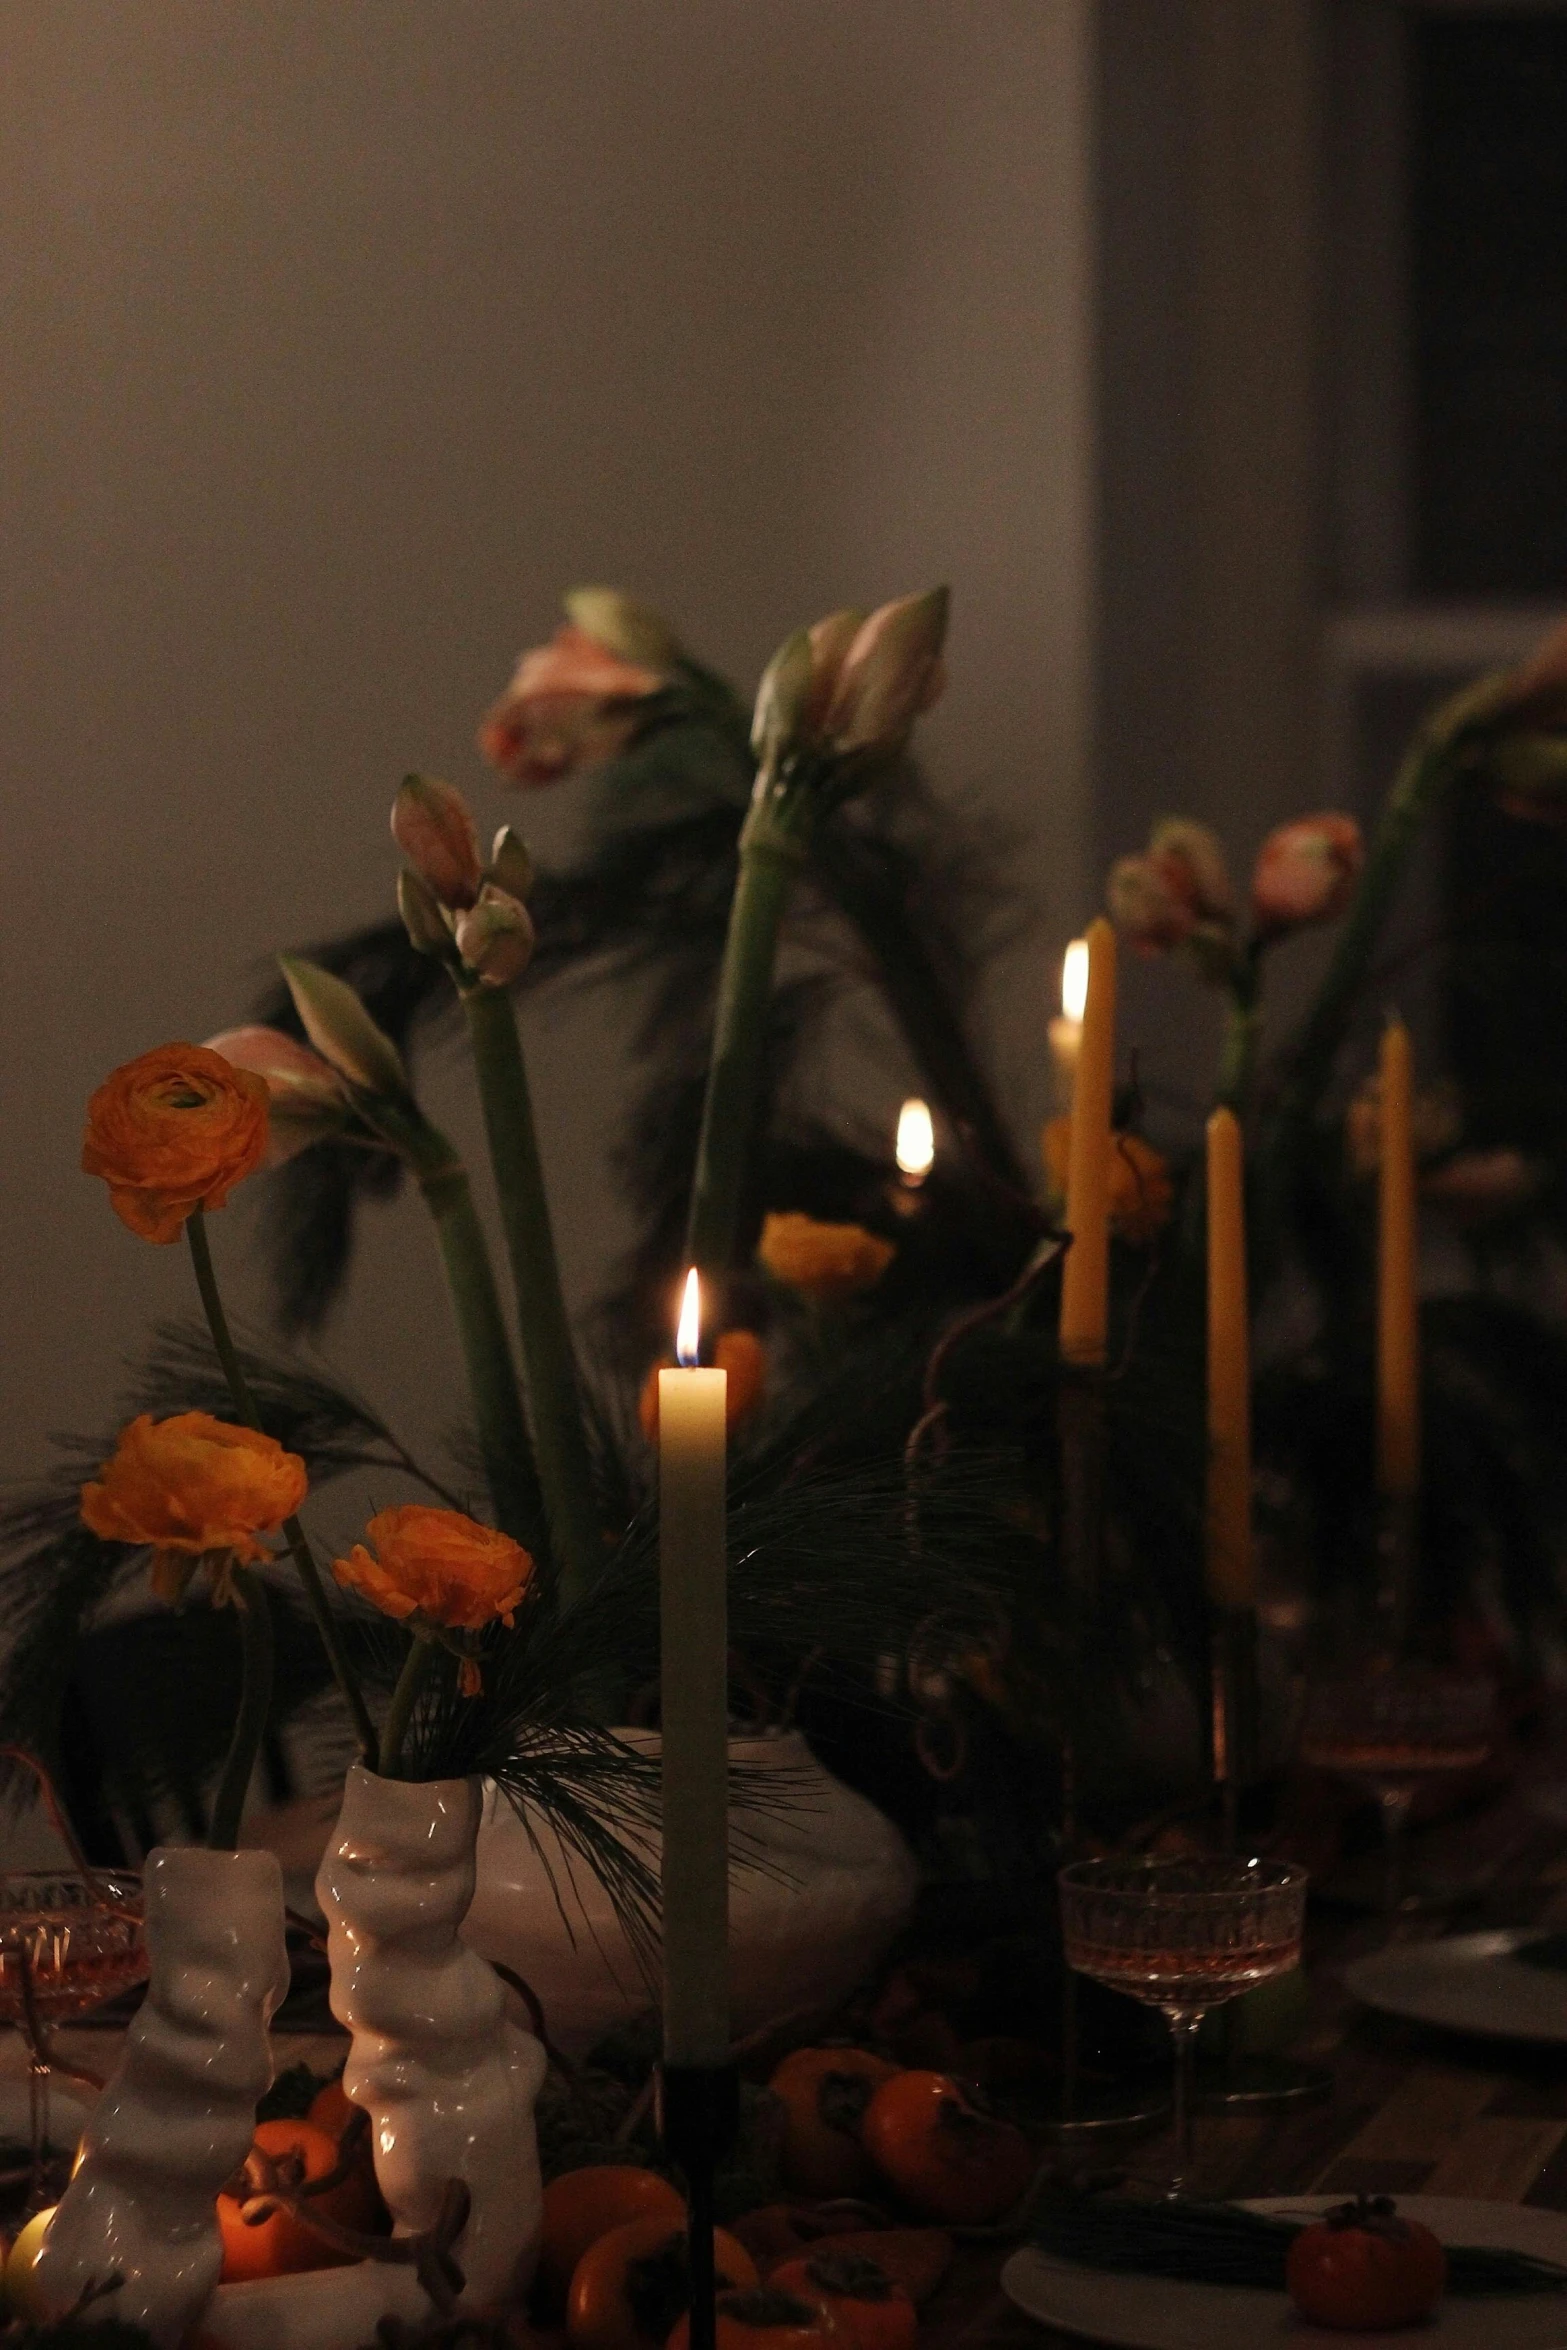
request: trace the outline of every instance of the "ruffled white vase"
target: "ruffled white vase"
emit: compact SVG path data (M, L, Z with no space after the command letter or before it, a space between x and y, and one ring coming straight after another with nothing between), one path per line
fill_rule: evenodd
M458 1936L473 1893L481 1794L479 1781L393 1782L356 1765L349 1772L338 1825L317 1875L317 1897L328 1924L332 2012L353 2034L343 2084L350 2098L368 2112L377 2178L397 2234L422 2233L438 2219L448 2180L461 2179L471 2195L468 2221L452 2250L465 2279L459 2306L473 2309L510 2299L530 2281L541 2224L542 2195L533 2116L547 2061L536 2039L507 2020L500 1979ZM412 2268L368 2261L347 2267L224 2286L213 2297L203 2329L231 2350L336 2350L371 2339L379 2319L392 2314L417 2324L431 2306Z
M222 2255L214 2199L251 2148L256 2105L273 2077L267 2026L288 1985L281 1873L270 1853L158 1848L144 1870L145 1926L150 1966L147 1994L128 2032L118 2066L87 2122L80 2161L48 2231L34 2274L37 2299L58 2313L78 2302L85 2288L118 2272L121 2286L88 2305L87 2316L132 2322L172 2350L199 2315L217 2281Z
M916 1865L898 1831L874 1806L827 1773L798 1732L730 1741L731 1762L750 1774L760 1799L732 1812L735 1856L730 1889L732 2018L737 2038L790 2014L836 2005L872 1972L909 1916L917 1881ZM537 1995L552 2042L567 2056L581 2056L608 2031L649 2005L651 1996L601 1883L562 1850L545 1822L522 1824L502 1794L489 1787L478 1842L478 1886L462 1932L477 1951L517 1972ZM627 1728L614 1734L643 1753L658 1753L657 1733ZM657 1833L632 1840L656 1875L660 1856Z

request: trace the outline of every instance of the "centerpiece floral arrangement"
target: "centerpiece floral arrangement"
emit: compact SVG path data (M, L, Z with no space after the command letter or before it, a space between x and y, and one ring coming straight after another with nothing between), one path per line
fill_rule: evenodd
M104 1761L123 1787L196 1789L206 1849L150 1856L151 1992L37 2264L59 2307L136 2246L123 2316L172 2344L210 2299L222 2257L212 2199L247 2158L271 2012L286 1982L277 1864L243 1848L243 1813L268 1728L328 1690L350 1763L343 1815L319 1876L339 2014L355 2033L345 2088L372 2119L391 2239L338 2231L344 2266L313 2304L322 2350L404 2310L501 2295L526 2259L538 2178L532 2119L545 2049L504 2017L500 1978L463 1942L486 1782L513 1806L549 1873L585 1869L644 1965L655 1935L656 1762L631 1732L660 1676L652 1442L676 1276L699 1269L732 1420L727 1534L732 1701L770 1723L797 1718L921 1838L931 1869L1039 1901L1065 1804L1119 1836L1170 1780L1146 1699L1172 1663L1202 1703L1213 1609L1205 1584L1203 1162L1150 1139L1134 1069L1115 1099L1102 1535L1090 1608L1073 1582L1084 1457L1060 1317L1071 1122L1052 1122L1030 1178L967 1033L964 991L1006 911L994 861L927 797L905 758L913 727L943 686L944 591L798 629L768 665L752 712L646 608L602 590L578 592L552 642L527 654L480 733L487 757L525 788L582 775L597 798L589 848L575 865L542 875L511 825L485 850L460 792L410 775L394 799L398 919L280 960L282 984L251 1023L149 1050L108 1076L89 1104L82 1163L133 1236L187 1252L202 1318L155 1334L117 1434L65 1443L55 1472L5 1509L3 1735L70 1765L73 1666L102 1602L145 1582L172 1655L201 1623L237 1628L238 1702L192 1703L195 1737L146 1720ZM1264 843L1244 911L1216 836L1173 818L1110 875L1109 909L1134 949L1187 959L1228 1006L1215 1100L1245 1128L1251 1294L1261 1320L1257 1468L1278 1575L1315 1590L1373 1541L1368 1170L1383 1153L1386 1106L1351 1071L1388 911L1420 831L1466 791L1536 819L1567 803L1567 632L1521 670L1468 688L1420 729L1369 846L1342 812L1303 816ZM1546 1318L1479 1285L1426 1309L1429 1465L1420 1496L1426 1637L1538 1639L1560 1594L1567 1493L1553 1443L1567 1344ZM294 1338L320 1329L346 1271L359 1203L410 1185L429 1219L464 1365L472 1434L432 1460L310 1360L230 1329L209 1219L267 1167L280 1322ZM644 1081L621 1156L639 1238L605 1297L591 1363L565 1311L514 994L563 975L639 984ZM911 1179L811 1103L811 1049L833 989L869 969L939 1118L942 1152ZM219 1989L232 2022L219 2128L150 2166L172 2078L200 2076L200 2033L167 1989L224 1913L247 1920ZM1521 1218L1560 1178L1465 1134L1463 1104L1436 1096L1422 1116L1430 1194L1461 1213ZM470 1169L418 1099L416 1053L444 1021L466 1034L509 1282L498 1280ZM1305 1023L1276 1046L1263 1025L1269 960L1298 932L1334 923L1337 941ZM413 1486L326 1557L309 1523L331 1479L369 1468ZM302 2209L306 2186L268 2170L259 2200ZM422 1985L434 1963L444 1984L438 2035ZM1282 1295L1291 1335L1265 1340Z

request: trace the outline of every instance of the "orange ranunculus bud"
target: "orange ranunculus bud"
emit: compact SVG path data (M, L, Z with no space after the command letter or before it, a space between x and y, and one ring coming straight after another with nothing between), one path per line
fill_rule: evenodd
M1109 1209L1112 1226L1121 1238L1133 1245L1147 1246L1169 1220L1173 1201L1173 1187L1166 1159L1139 1135L1123 1131L1115 1133L1110 1163ZM1065 1200L1070 1153L1071 1117L1063 1116L1048 1121L1041 1135L1041 1154L1053 1202L1058 1206Z
M199 1560L206 1558L216 1567L218 1596L225 1596L226 1571L232 1563L252 1564L268 1555L258 1536L276 1531L302 1504L309 1486L304 1462L268 1435L193 1411L159 1421L141 1414L122 1431L114 1456L81 1491L81 1517L88 1529L104 1540L154 1547L153 1580L160 1597L177 1600Z
M268 1140L269 1088L263 1079L204 1046L176 1042L153 1049L114 1071L90 1098L81 1160L82 1170L106 1180L114 1210L133 1232L156 1243L174 1243L195 1208L221 1208L233 1186L260 1165Z
M762 1265L775 1280L810 1297L827 1301L841 1300L870 1288L882 1277L896 1253L896 1245L856 1224L822 1222L800 1212L772 1213L765 1217L758 1252Z
M504 987L520 975L531 959L536 942L535 928L526 907L508 892L487 881L482 888L477 903L457 916L454 926L454 940L465 964L488 986Z
M474 819L460 790L438 779L413 774L405 777L394 801L390 821L393 836L414 871L442 905L458 910L473 905L481 884L481 861Z
M762 1339L750 1330L739 1328L721 1333L713 1344L713 1364L727 1373L725 1408L726 1431L732 1432L750 1417L762 1400L765 1385L766 1353ZM638 1416L642 1432L650 1443L656 1442L659 1428L659 1371L675 1367L672 1355L650 1369L639 1397Z
M261 1078L268 1088L270 1114L268 1142L264 1164L278 1166L307 1146L341 1129L347 1109L346 1093L337 1073L324 1059L283 1032L261 1025L249 1025L226 1031L206 1040L206 1049Z
M412 1504L383 1510L370 1521L365 1532L372 1549L356 1543L348 1558L332 1562L337 1583L356 1591L384 1613L400 1621L416 1617L435 1627L478 1629L498 1619L510 1626L535 1569L533 1557L511 1537L451 1509Z
M1255 866L1252 883L1252 917L1259 935L1275 936L1295 928L1336 918L1345 908L1365 859L1360 828L1351 816L1329 811L1296 820L1274 830L1265 840Z
M537 786L607 761L626 747L643 720L639 705L661 690L665 679L656 671L620 657L573 621L560 626L548 644L523 653L509 687L487 714L478 737L482 755L515 783Z
M920 594L907 596L878 608L859 627L843 656L822 723L823 734L841 751L893 752L903 745L917 717L934 705L945 685L943 654L950 594L944 586Z

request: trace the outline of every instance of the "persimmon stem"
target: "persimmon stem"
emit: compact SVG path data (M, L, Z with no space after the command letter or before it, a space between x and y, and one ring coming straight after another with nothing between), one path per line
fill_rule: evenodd
M377 1750L376 1733L357 1680L350 1665L313 1551L297 1514L284 1520L282 1530L299 1574L335 1680L351 1714L361 1754L367 1764L373 1763ZM219 1291L202 1210L198 1207L188 1217L185 1228L199 1291L216 1352L241 1422L259 1433L265 1433L236 1348Z

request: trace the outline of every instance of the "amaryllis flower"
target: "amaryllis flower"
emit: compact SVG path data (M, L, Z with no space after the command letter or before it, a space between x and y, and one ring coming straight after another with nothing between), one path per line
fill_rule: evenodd
M1347 904L1365 860L1361 832L1352 816L1326 811L1289 822L1269 834L1259 854L1252 879L1252 915L1258 936L1271 937L1292 929L1337 918Z
M1136 950L1145 954L1172 951L1203 934L1227 947L1235 899L1222 844L1210 828L1187 818L1166 818L1155 825L1146 853L1120 858L1112 868L1107 888L1107 904L1113 920Z
M474 819L460 790L437 779L412 774L403 780L391 812L391 831L412 869L441 905L455 909L471 907L478 897L483 873Z
M323 1058L284 1032L262 1025L248 1025L222 1032L206 1041L206 1049L266 1082L270 1105L268 1144L263 1164L276 1167L306 1147L341 1128L349 1105L339 1074Z
M542 785L609 760L626 748L644 720L643 704L666 683L661 673L618 655L572 620L558 628L548 644L524 652L509 686L485 718L478 737L481 753L510 780L521 785Z

